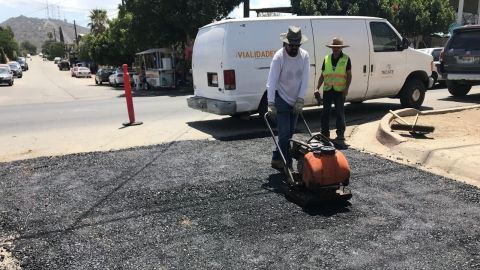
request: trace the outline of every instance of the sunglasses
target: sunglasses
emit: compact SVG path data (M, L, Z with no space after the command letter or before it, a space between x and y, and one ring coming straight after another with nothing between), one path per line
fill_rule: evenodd
M292 48L296 48L300 47L301 44L287 44L288 47Z

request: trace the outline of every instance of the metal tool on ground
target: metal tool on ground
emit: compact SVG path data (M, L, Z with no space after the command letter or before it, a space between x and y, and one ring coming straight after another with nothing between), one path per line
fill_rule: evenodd
M284 166L284 172L287 177L286 182L287 186L285 195L301 206L306 207L330 201L348 201L352 196L349 190L345 188L349 183L350 175L350 168L348 162L342 152L336 150L332 142L320 133L312 133L302 113L298 114L302 119L311 137L306 141L291 139L291 147L290 151L292 158L296 160L297 171L288 166ZM275 144L280 154L285 165L287 163L285 156L281 150L276 139L268 119L268 112L264 116L265 122L271 134Z
M418 117L419 119L419 114L417 113L414 123L412 124L408 122L392 110L389 110L390 113L395 116L394 120L397 121L397 123L392 123L390 127L391 127L392 130L400 130L407 131L412 135L422 135L430 133L434 131L435 129L433 126L417 125ZM398 123L398 119L399 121L403 122L402 123Z

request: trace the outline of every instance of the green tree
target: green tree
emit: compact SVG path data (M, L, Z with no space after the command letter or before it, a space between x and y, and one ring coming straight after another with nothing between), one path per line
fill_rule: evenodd
M61 43L64 43L64 37L63 32L61 26L59 26L59 38Z
M3 49L3 48L0 47L0 64L6 64L7 62L7 58L5 53Z
M124 11L132 14L132 27L135 31L132 32L138 44L144 49L151 47L168 47L179 42L183 43L195 36L198 28L214 21L226 18L231 11L243 1L241 0L205 0L201 1L195 0L146 0L142 1L134 0L125 0Z
M36 54L37 48L35 45L30 42L31 41L26 40L26 41L21 42L20 47L21 50L33 55L34 54Z
M448 0L400 0L398 12L398 21L396 26L399 30L401 32L409 36L414 36L422 35L427 36L432 33L437 32L447 32L449 24L453 22L455 18L455 13Z
M0 48L3 48L3 50L6 56L10 59L16 59L19 49L18 43L16 41L14 37L14 34L10 26L5 27L7 28L1 27L0 28Z
M119 7L118 17L108 21L104 15L108 26L104 28L96 26L103 25L99 11L92 10L90 14L91 21L89 25L92 31L88 38L81 44L82 56L88 56L94 61L99 64L119 65L125 63L133 63L135 52L154 47L168 47L177 46L180 50L184 47L186 42L194 37L199 27L220 19L227 17L234 7L240 4L243 0L205 0L201 1L193 0L123 0Z
M87 25L91 28L91 33L94 35L98 35L104 33L107 28L108 22L107 11L103 9L94 9L90 11L90 13L89 17L91 22Z
M449 24L453 22L455 15L454 11L448 0L352 0L348 1L344 0L291 0L293 12L299 15L347 15L372 16L384 18L388 20L403 34L410 37L421 35L427 36L432 33L437 32L446 32Z
M56 57L64 57L65 53L65 49L64 44L52 40L48 40L43 43L42 48L42 53L48 55L48 59L51 60Z

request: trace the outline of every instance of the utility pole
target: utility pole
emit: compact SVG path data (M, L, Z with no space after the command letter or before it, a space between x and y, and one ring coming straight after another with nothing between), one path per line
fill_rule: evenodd
M459 3L457 13L457 24L462 25L463 23L463 12L464 4L464 0L459 0Z
M46 8L47 14L47 18L49 19L50 18L49 15L49 9L48 0L46 1L46 5L47 9Z
M251 1L247 0L246 0L242 3L244 3L244 12L243 16L244 18L248 18L249 17L250 7L249 2Z
M478 1L477 10L477 24L480 24L480 0Z
M78 48L79 41L78 43L78 38L76 24L75 19L74 22L74 28L75 38L75 42Z

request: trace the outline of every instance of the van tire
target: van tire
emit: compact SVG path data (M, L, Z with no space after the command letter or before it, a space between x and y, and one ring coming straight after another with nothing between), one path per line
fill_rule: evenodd
M412 79L408 81L407 82L402 90L400 97L400 100L402 107L407 108L416 108L416 109L420 108L424 100L425 96L426 88L424 84L420 80L416 79Z
M263 117L268 110L267 92L265 92L260 101L258 109L258 113L260 117Z
M465 96L470 90L472 86L470 85L468 85L460 84L455 81L451 81L447 80L446 84L449 92L452 96L457 96L455 97L461 96Z

